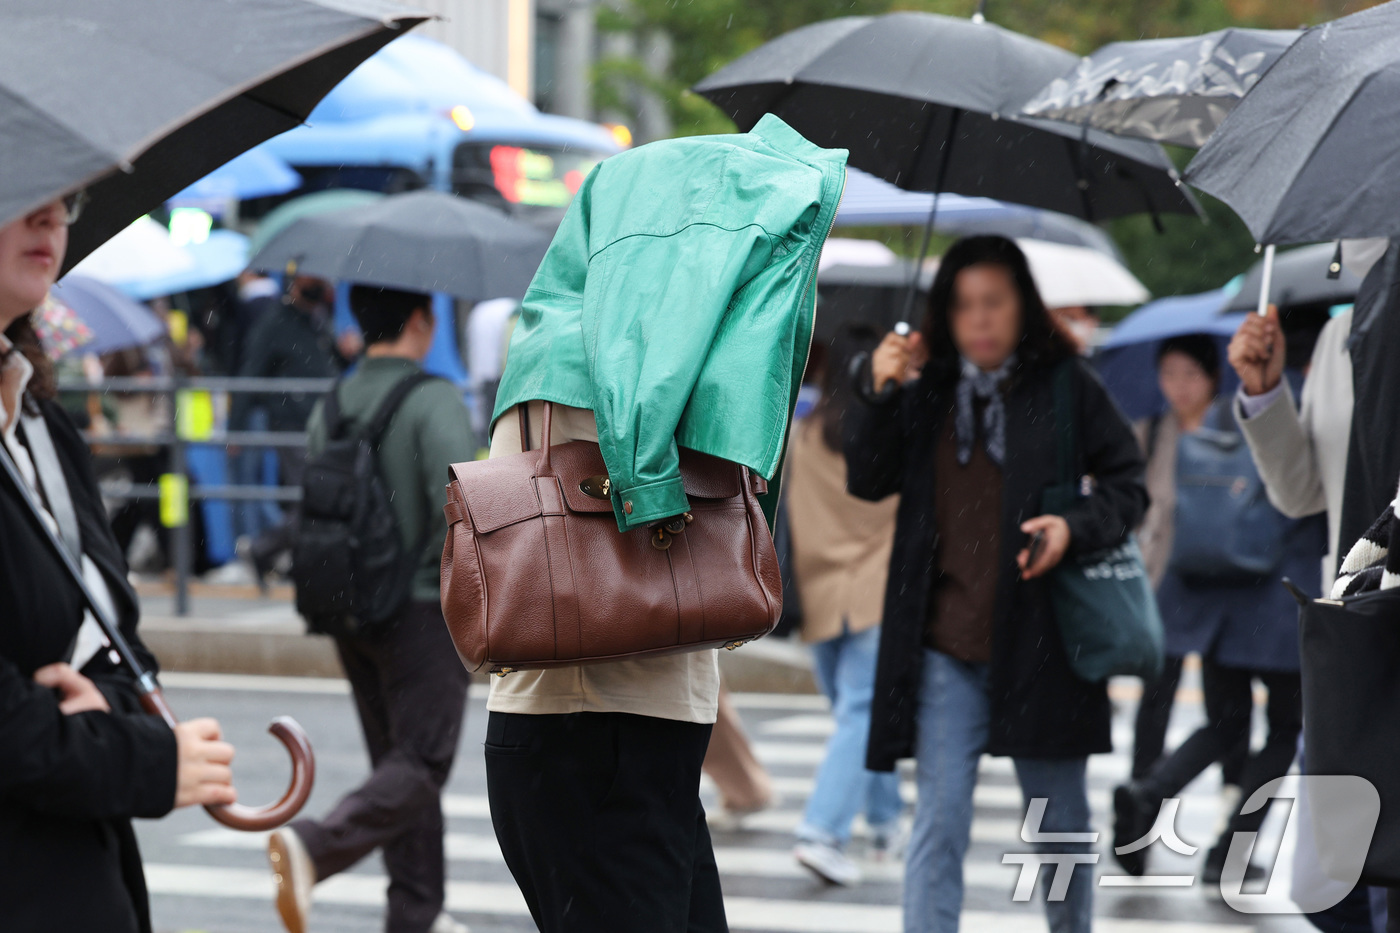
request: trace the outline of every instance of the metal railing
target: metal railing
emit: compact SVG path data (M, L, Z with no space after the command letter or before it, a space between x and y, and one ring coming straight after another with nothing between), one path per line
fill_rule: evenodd
M324 394L334 383L334 379L295 379L228 377L134 377L108 378L95 383L63 380L58 387L60 392L86 395L107 393L161 395L169 398L169 415L165 430L155 434L83 434L93 447L124 448L158 447L170 449L169 474L179 478L173 487L180 491L181 502L168 503L172 493L156 484L137 484L111 481L101 484L104 497L120 500L160 500L182 519L165 525L171 532L169 559L175 571L175 612L183 617L189 613L189 588L193 551L189 520L189 504L212 500L239 502L270 501L293 504L301 500L301 488L263 485L191 485L188 452L191 444L260 449L305 449L308 436L303 432L205 430L192 431L182 423L181 399L192 398L184 392L243 394Z

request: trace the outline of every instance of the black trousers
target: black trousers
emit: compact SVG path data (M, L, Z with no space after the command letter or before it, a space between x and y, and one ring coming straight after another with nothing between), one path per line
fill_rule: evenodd
M1297 672L1265 671L1226 667L1206 659L1202 669L1207 722L1170 755L1158 762L1140 784L1154 800L1174 796L1213 763L1221 760L1243 744L1247 749L1253 706L1252 681L1260 679L1268 690L1267 714L1268 734L1265 746L1247 759L1240 776L1241 805L1262 785L1287 773L1292 762L1301 725L1301 677ZM1247 815L1240 815L1238 806L1221 841L1227 845L1234 831L1258 831L1269 808L1264 806Z
M386 630L373 638L336 638L336 644L352 690L373 769L365 783L344 797L324 820L298 820L291 825L304 842L321 880L348 868L379 847L390 879L386 928L389 933L422 933L429 929L443 907L445 889L444 824L440 799L459 741L469 677L458 658L437 602L412 602Z
M1183 658L1167 657L1162 672L1155 681L1143 681L1143 690L1135 721L1135 735L1131 775L1134 780L1145 778L1164 754L1166 735L1181 677ZM1238 786L1249 754L1248 732L1244 740L1220 761L1223 783Z
M699 794L699 780L712 726L618 713L531 715L493 712L489 715L485 752L488 794L494 828L506 861L541 933L728 933L717 867Z

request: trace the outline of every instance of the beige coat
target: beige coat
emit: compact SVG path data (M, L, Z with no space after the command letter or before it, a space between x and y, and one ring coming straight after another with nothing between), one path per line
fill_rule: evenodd
M792 534L793 570L803 608L802 639L809 642L825 641L841 635L844 621L854 633L877 626L881 620L898 504L898 495L873 503L857 499L846 492L846 467L843 455L827 447L823 441L820 421L814 416L797 425L789 456L785 501Z
M1323 328L1313 353L1309 373L1303 387L1301 410L1297 406L1285 379L1281 395L1267 408L1246 420L1237 398L1234 409L1272 504L1282 513L1295 518L1327 511L1329 552L1323 567L1323 593L1330 591L1339 543L1341 512L1354 400L1351 361L1346 346L1352 323L1351 310L1333 319Z

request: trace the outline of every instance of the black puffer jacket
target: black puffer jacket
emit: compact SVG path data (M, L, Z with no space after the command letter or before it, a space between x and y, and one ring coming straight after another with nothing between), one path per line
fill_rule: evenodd
M1071 671L1053 616L1048 577L1021 582L1014 558L1026 541L1019 524L1039 514L1043 489L1056 483L1056 437L1051 370L1014 373L1006 388L1006 451L1003 474L1000 566L990 669L991 720L988 753L1032 757L1070 757L1110 751L1110 708L1105 683L1086 683ZM927 376L884 403L857 401L845 419L849 492L874 501L899 492L901 498L885 605L868 751L869 768L891 771L899 758L913 757L923 658L922 643L938 569L933 473L935 443L943 422L954 410L953 388ZM1147 506L1143 458L1129 424L1088 364L1075 360L1072 371L1078 410L1077 472L1095 477L1095 490L1065 515L1071 531L1070 553L1090 552L1119 542L1140 520Z

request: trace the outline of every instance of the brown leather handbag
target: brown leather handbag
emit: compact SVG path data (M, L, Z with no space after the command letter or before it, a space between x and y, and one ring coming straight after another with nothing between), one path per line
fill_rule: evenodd
M445 510L449 526L441 564L441 605L458 652L468 670L505 674L516 670L546 668L742 645L772 631L781 613L781 581L774 545L756 496L766 491L766 482L740 465L686 449L680 450L680 471L692 511L665 523L619 533L611 502L611 486L598 444L589 442L550 443L552 404L544 403L543 449L530 450L526 406L519 405L523 454L452 465Z

